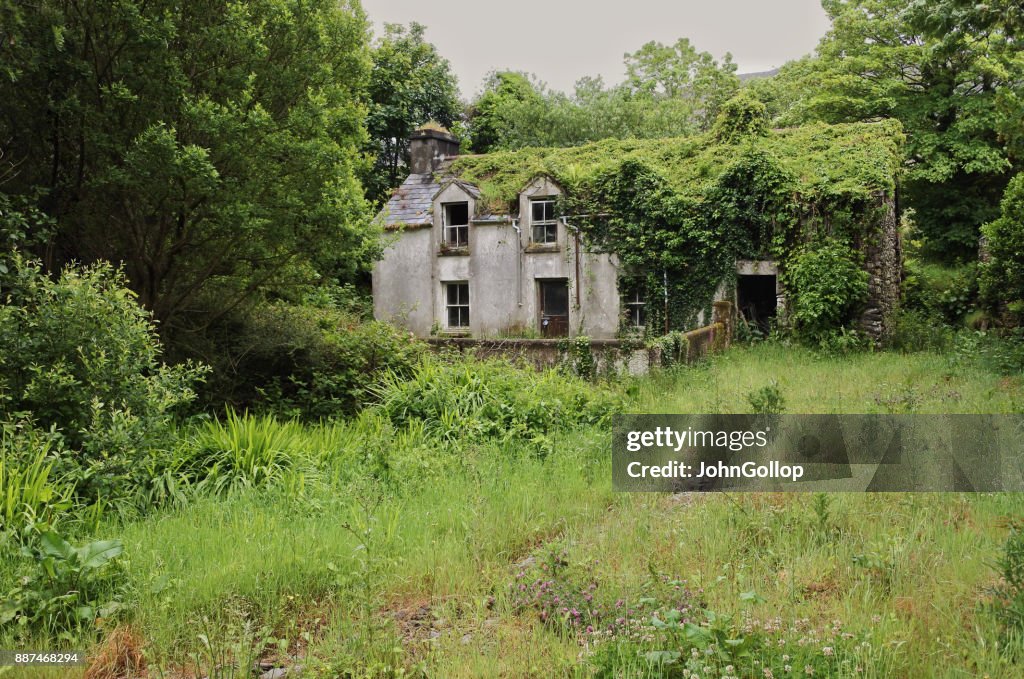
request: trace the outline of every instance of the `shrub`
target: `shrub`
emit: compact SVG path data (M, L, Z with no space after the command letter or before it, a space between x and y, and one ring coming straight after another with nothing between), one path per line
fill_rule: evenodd
M904 309L894 316L893 330L890 339L893 348L906 352L929 351L946 351L952 346L953 338L952 330L945 325L942 318L923 311L912 309Z
M771 380L768 384L747 394L747 399L754 414L771 415L780 414L785 412L785 400L781 390L778 385L777 381Z
M218 494L241 488L260 486L279 481L286 471L295 467L310 454L307 431L296 421L281 422L270 416L259 417L246 413L240 415L230 410L224 419L211 421L197 429L190 443L191 451L184 466L192 480Z
M75 548L55 532L48 531L38 535L32 544L23 548L22 553L30 566L29 573L21 579L19 585L6 594L0 606L0 626L15 625L26 631L40 631L54 638L77 639L82 632L94 630L97 618L110 616L119 608L118 591L120 573L110 562L122 554L123 546L119 540L107 540L91 542Z
M1005 312L1010 304L1024 302L1024 174L1018 174L1010 182L1005 191L1001 204L1001 214L999 218L983 226L982 233L986 241L988 260L983 264L980 279L980 291L982 299L991 310ZM1023 316L1011 313L1013 323L1018 324Z
M798 337L816 343L827 338L835 331L852 321L855 313L866 298L868 289L868 275L855 260L854 252L847 246L834 240L821 245L806 246L798 251L787 263L782 277L791 303L790 319Z
M228 402L236 407L269 410L280 415L310 420L352 414L366 403L371 385L387 370L401 376L409 375L426 350L424 343L384 322L360 322L357 316L334 306L293 305L279 302L259 307L221 330L221 338L211 357L217 367L216 378L206 396L211 404Z
M16 424L2 423L0 427L0 534L19 535L27 526L54 524L62 512L72 506L72 486L56 475L54 465L63 452L61 437L55 432L42 432L25 423Z
M546 434L559 429L604 422L618 403L618 397L611 391L554 370L539 372L515 366L500 360L460 360L454 364L431 358L422 360L408 380L394 372L387 373L375 392L379 401L378 411L399 428L414 423L422 425L429 434L448 441L519 438L544 443Z
M1019 655L1024 641L1024 533L1019 526L1013 526L1002 553L996 565L1000 576L1000 582L993 592L994 596L988 607L990 611L1002 628L1004 640L1011 642L1011 650Z
M144 461L156 451L169 450L175 439L173 424L175 414L195 397L191 385L202 377L204 370L191 364L170 367L160 362L161 348L148 315L125 286L122 275L106 264L66 269L56 281L43 274L38 265L15 259L15 271L0 309L0 420L11 422L30 420L43 430L56 429L72 454L59 456L57 467L76 483L78 494L93 499L119 497L128 486L144 482Z

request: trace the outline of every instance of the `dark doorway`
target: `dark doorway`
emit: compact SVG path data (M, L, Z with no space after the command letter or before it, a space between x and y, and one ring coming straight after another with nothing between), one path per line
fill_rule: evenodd
M540 330L542 337L568 337L569 323L568 315L569 305L568 284L566 279L538 281L540 308Z
M771 320L775 318L777 312L776 275L739 275L737 289L737 306L742 316L750 325L755 326L764 333L769 332Z

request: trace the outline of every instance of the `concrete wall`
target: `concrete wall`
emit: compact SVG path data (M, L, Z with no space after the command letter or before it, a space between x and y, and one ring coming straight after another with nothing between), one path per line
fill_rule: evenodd
M372 275L374 318L390 321L405 328L419 336L429 335L434 319L434 301L433 288L430 284L433 280L433 259L434 243L431 228L423 228L399 232L387 232L384 237L385 247L382 259L376 263ZM410 283L414 281L422 281L418 286Z

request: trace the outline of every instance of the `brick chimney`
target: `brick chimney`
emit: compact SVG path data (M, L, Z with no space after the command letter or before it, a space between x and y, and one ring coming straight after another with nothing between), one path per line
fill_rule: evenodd
M459 151L459 143L456 137L442 128L423 127L414 131L410 137L410 171L414 174L432 173L438 169L440 162L447 158L457 156Z

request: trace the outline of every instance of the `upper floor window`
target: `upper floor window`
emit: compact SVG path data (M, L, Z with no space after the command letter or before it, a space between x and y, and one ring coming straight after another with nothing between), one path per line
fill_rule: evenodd
M550 198L531 199L531 210L532 242L540 244L553 244L557 242L557 220L555 216L555 200Z
M448 203L443 205L443 216L444 241L447 247L468 247L469 221L469 211L467 202L460 203Z

